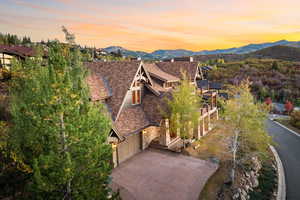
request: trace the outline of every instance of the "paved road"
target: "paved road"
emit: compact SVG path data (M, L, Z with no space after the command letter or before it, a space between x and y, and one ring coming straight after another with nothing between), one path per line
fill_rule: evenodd
M292 133L270 120L268 119L267 124L268 131L271 136L273 136L274 141L278 144L275 147L282 161L285 173L286 179L287 192L286 195L288 200L300 200L300 137L298 137Z

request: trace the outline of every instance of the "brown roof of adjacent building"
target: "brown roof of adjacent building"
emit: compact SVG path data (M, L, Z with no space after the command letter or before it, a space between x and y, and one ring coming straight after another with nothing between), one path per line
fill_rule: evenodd
M196 62L183 62L180 61L176 62L159 62L155 64L163 71L177 77L182 79L182 72L186 72L189 79L193 80L196 75L197 71L198 63Z
M144 64L144 66L151 76L153 76L163 81L170 82L176 82L181 80L179 78L172 75L163 71L158 67L157 66L155 63L148 63Z
M119 118L115 121L114 126L119 135L123 136L127 136L131 134L133 134L140 131L150 125L149 121L145 113L140 105L136 105L138 106L133 106L122 109Z
M3 53L1 52L5 53L19 56L24 58L27 57L31 57L36 55L36 52L34 48L26 47L27 46L11 45L0 45L0 52Z
M95 62L85 63L89 70L90 69L92 73L100 74L104 81L108 86L108 88L112 96L106 100L108 108L111 113L113 120L115 120L121 107L124 98L129 88L140 65L141 61L118 61L114 62Z

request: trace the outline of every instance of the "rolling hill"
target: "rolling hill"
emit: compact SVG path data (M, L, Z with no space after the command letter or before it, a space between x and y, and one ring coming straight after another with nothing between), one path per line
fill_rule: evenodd
M262 58L268 58L285 60L292 61L300 61L300 48L293 47L289 46L282 46L278 45L280 46L275 46L267 48L254 52L248 54L247 57Z
M157 50L150 53L145 52L141 51L133 51L117 46L111 46L103 49L109 52L114 52L121 51L122 54L126 56L140 57L144 59L162 59L178 57L185 57L189 56L202 55L206 58L206 55L232 54L236 54L241 55L247 54L263 49L271 47L281 45L279 46L300 47L300 42L295 42L284 40L280 40L280 41L268 43L255 44L251 44L244 46L235 48L223 49L211 50L195 51L191 51L182 49L170 50ZM240 57L238 56L232 56L235 57Z

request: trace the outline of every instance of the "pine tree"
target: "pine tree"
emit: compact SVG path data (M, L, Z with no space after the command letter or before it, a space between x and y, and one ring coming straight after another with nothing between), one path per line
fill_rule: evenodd
M110 129L110 121L102 104L94 104L89 101L89 92L85 80L87 73L80 61L80 54L78 50L74 52L63 50L60 45L53 43L49 51L49 58L47 66L41 66L39 59L27 60L24 65L15 64L13 83L11 91L12 103L11 107L13 123L10 142L19 157L31 168L32 172L29 177L26 187L32 199L106 199L110 191L107 185L111 168L111 147L106 143L107 135Z

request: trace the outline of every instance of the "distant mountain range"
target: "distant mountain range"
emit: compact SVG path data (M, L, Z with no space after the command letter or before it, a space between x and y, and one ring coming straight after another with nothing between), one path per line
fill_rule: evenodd
M226 54L245 54L260 50L266 48L279 45L284 46L299 47L300 49L300 40L299 42L295 42L284 40L280 40L280 41L268 43L255 44L251 44L244 46L235 48L223 49L211 50L195 51L191 51L182 49L170 50L157 50L151 53L149 53L141 51L134 51L128 50L122 47L116 46L111 46L103 49L106 51L109 52L114 52L121 51L122 54L126 56L139 57L143 58L144 59L165 59L177 57L182 57L200 55L205 55Z

